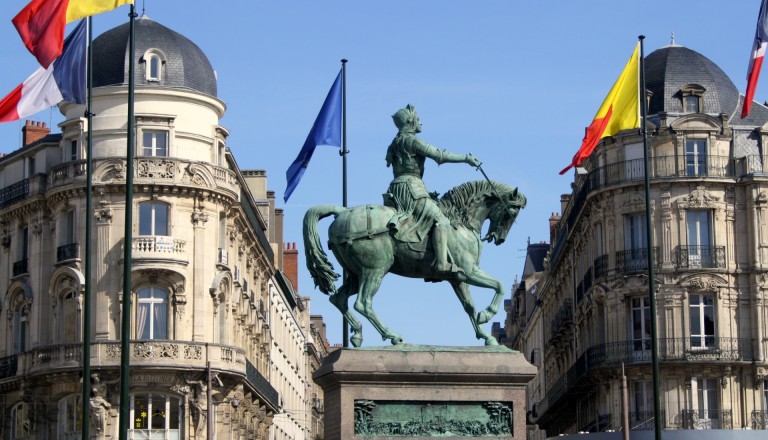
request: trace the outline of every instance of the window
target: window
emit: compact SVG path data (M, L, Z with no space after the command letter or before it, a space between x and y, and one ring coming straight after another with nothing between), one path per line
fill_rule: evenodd
M27 260L29 253L29 231L27 227L23 227L19 232L19 239L17 253L18 257L18 261Z
M24 302L22 300L13 312L12 324L13 338L13 354L25 353L27 345L28 323L29 306ZM20 293L17 295L24 295Z
M131 438L152 439L162 439L175 440L181 438L180 428L182 415L180 399L172 396L148 393L131 395L130 406L130 422Z
M10 440L16 440L27 439L30 437L31 429L31 422L29 416L29 407L26 403L20 402L11 409L11 413Z
M136 324L137 326L136 335L137 339L145 340L156 339L168 339L168 293L163 289L158 287L151 286L138 289L138 298Z
M71 395L60 400L58 406L58 440L64 440L77 439L81 437L81 427L82 407L80 395Z
M76 231L75 210L70 210L63 213L61 219L60 245L64 245L76 243Z
M634 381L632 384L633 398L632 403L634 414L632 414L631 421L633 427L652 421L654 416L653 412L652 389L652 384L647 381Z
M684 96L684 111L690 113L699 113L700 109L700 97L695 95Z
M707 166L706 139L686 139L685 144L686 151L685 152L686 176L707 176Z
M686 217L688 240L688 267L713 267L713 253L710 244L710 211L688 211Z
M78 140L71 140L69 146L68 157L69 161L74 161L78 160L79 156Z
M651 349L651 330L650 299L647 297L633 297L631 300L631 338L634 351L646 351ZM642 358L637 360L643 360Z
M142 155L149 157L168 157L168 131L161 131L143 130L142 147Z
M27 166L25 169L25 178L29 178L33 176L34 175L36 171L35 159L34 157L30 157L28 158L27 159Z
M225 167L226 165L225 153L226 149L224 143L220 142L218 144L218 160L217 164L222 167Z
M163 203L153 202L144 202L139 204L139 235L146 236L168 236L168 224L169 206Z
M637 213L624 216L624 252L620 254L617 263L617 268L621 271L633 271L647 269L647 238L645 213Z
M690 322L691 348L711 348L715 346L715 333L714 300L712 295L706 294L692 294L689 299L690 311Z
M694 427L699 429L704 428L715 429L720 428L719 418L720 412L718 397L718 386L719 380L715 379L706 379L693 377L691 381L692 387L692 392L694 392L696 397L696 402L695 407L697 411L698 419Z
M79 312L79 299L75 291L70 291L61 298L60 305L59 318L61 321L59 337L61 343L74 343L79 341L79 331L80 327Z
M149 59L148 65L147 70L148 68L147 81L161 81L161 61L159 56L155 55L151 55Z

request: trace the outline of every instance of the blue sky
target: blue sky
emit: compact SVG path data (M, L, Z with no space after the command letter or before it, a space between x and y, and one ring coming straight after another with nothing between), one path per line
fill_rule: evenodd
M569 192L573 174L557 175L578 149L586 127L630 55L640 33L646 35L645 54L669 44L673 32L676 43L698 51L720 66L742 93L760 0L645 0L517 1L393 0L386 2L326 0L204 2L197 0L135 0L150 18L192 39L208 56L218 76L218 97L228 105L222 124L231 131L228 143L241 169L267 169L269 185L285 212L285 241L301 243L301 220L306 209L317 204L341 204L341 159L336 148L320 146L292 198L284 205L285 171L297 154L340 67L340 58L347 58L348 156L349 205L379 203L392 175L384 162L385 151L396 131L389 116L409 102L415 105L424 123L423 140L453 152L475 154L491 178L520 188L530 201L502 246L486 245L480 266L504 282L508 297L516 276L522 271L526 242L549 241L548 217L559 208L560 194ZM438 345L479 345L467 318L449 286L388 275L373 303L382 320L412 343ZM34 59L23 46L9 20L28 0L5 0L5 18L0 20L0 54L7 67L0 70L0 97L5 95L37 69ZM312 297L311 313L324 315L331 343L341 343L341 316L313 286L300 252L299 294ZM444 192L454 186L483 176L465 164L448 164L438 167L432 163L428 166L424 182L430 190ZM21 122L0 124L0 153L19 148ZM127 21L127 7L95 17L95 35ZM62 120L56 108L38 114L33 118L54 125ZM477 307L485 307L492 297L492 291L472 288ZM365 345L382 344L374 329L364 321ZM754 99L764 101L768 94L768 81L764 74ZM504 321L503 308L493 321Z

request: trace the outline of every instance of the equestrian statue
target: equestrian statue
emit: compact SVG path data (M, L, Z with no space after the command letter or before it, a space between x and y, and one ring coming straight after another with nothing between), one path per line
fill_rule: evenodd
M322 205L310 208L304 216L303 231L307 267L317 287L330 296L330 300L350 323L352 344L358 348L362 342L362 325L349 310L348 299L357 293L354 309L368 320L385 340L390 339L393 345L404 344L404 338L383 324L374 311L372 301L387 272L433 282L446 281L452 286L471 322L478 339L484 339L485 345L497 345L496 340L481 327L496 314L504 294L503 284L478 267L483 240L502 245L519 211L526 206L526 197L515 188L488 179L464 183L450 190L440 198L434 193L429 193L422 180L426 158L442 163L466 163L482 171L480 160L470 154L462 155L441 150L421 140L415 135L421 132L421 122L413 106L408 105L391 116L399 131L387 150L386 165L392 167L394 176L384 197L384 205L369 205L346 208L338 206ZM336 217L329 227L328 246L347 274L338 290L334 282L339 278L320 243L318 221L331 215ZM487 308L477 314L468 285L493 289L495 295ZM481 239L481 229L487 219L489 224L486 236Z

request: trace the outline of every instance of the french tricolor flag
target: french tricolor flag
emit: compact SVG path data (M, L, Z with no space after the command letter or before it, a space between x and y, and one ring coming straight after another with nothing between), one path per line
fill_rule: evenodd
M84 104L86 97L86 20L82 20L65 40L62 53L46 68L41 67L8 95L0 101L0 122L6 122L21 119L55 105L62 101Z
M752 50L747 77L748 81L741 116L742 119L748 116L753 100L762 64L768 43L768 0L762 0L758 18L755 39Z

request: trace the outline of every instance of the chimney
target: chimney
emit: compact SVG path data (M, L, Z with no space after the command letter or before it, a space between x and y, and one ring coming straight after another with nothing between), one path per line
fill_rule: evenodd
M285 243L283 253L283 271L292 284L295 292L299 292L298 279L298 251L296 248L296 242L291 243Z
M557 234L557 225L561 218L561 215L554 212L552 212L549 219L550 235L550 245L553 246L556 244Z
M34 121L26 120L25 126L22 129L23 138L22 140L23 146L29 145L45 137L50 133L50 129L45 122Z

